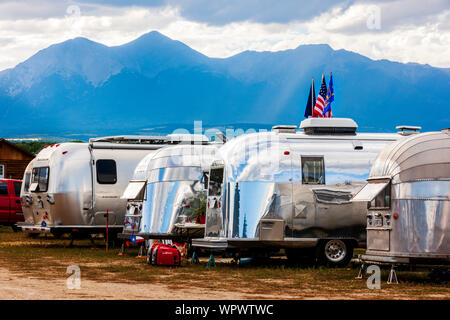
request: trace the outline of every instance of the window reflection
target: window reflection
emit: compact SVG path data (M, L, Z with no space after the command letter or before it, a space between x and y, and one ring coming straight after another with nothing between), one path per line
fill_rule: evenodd
M223 175L224 169L222 168L219 168L215 169L211 169L209 187L209 196L217 196L221 195L222 191Z
M324 161L323 157L302 157L302 184L325 184L325 178Z

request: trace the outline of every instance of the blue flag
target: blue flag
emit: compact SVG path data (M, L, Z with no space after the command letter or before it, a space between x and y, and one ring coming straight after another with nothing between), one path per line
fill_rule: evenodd
M332 73L330 73L330 79L325 103L325 107L322 114L323 114L324 117L332 117L331 104L334 100L334 90L332 77Z

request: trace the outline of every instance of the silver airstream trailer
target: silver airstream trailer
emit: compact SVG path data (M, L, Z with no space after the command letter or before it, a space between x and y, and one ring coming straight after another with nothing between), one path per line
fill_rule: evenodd
M121 198L128 200L123 232L118 237L124 239L132 239L137 236L143 239L151 239L172 240L178 242L189 242L193 238L204 238L204 233L206 206L206 189L209 169L217 150L217 145L181 145L166 147L145 157L136 168L134 175Z
M56 236L66 233L96 233L105 232L106 227L110 228L112 237L122 230L123 222L126 210L126 200L120 198L127 185L139 161L147 155L167 145L190 142L191 137L184 135L169 135L167 136L124 136L108 137L91 139L89 143L64 143L48 146L42 150L28 166L25 172L21 195L25 222L20 225L23 231L33 233L52 233Z
M296 131L296 126L277 126L270 132L243 135L227 142L219 151L218 157L211 166L208 193L205 238L192 240L192 246L214 250L240 251L247 250L261 250L265 251L286 249L288 256L294 259L308 248L316 248L320 257L328 263L336 265L345 265L351 259L354 247L365 242L365 220L367 212L367 202L354 203L349 200L364 186L373 162L380 151L389 144L402 137L397 134L367 133L356 133L357 125L352 119L327 118L323 119L314 118L303 120L300 127L304 132Z
M371 170L367 185L355 196L354 201L369 201L369 211L367 215L367 250L365 254L360 256L362 261L394 264L450 264L450 132L446 128L440 132L431 132L414 135L385 148L377 158Z

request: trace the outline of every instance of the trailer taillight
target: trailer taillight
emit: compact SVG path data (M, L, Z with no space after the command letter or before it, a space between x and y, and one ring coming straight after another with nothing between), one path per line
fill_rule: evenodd
M67 154L68 151L63 151L62 153L63 155Z
M291 153L288 151L284 151L284 155L289 155Z
M398 214L396 213L394 213L393 217L396 221L398 218Z

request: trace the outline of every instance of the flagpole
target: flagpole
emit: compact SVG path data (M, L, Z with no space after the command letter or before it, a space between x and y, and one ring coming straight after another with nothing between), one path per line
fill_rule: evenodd
M331 105L330 107L330 112L329 110L330 116L331 117L332 116ZM332 78L332 72L330 72L330 82ZM334 88L330 88L330 90L333 90L334 93ZM331 98L331 92L330 93L330 100ZM331 102L329 103L331 104Z

